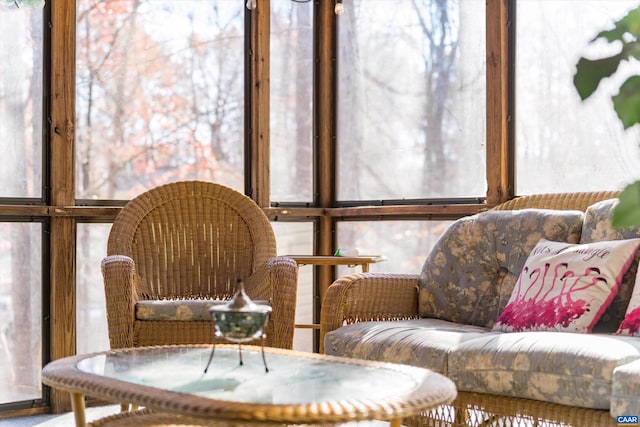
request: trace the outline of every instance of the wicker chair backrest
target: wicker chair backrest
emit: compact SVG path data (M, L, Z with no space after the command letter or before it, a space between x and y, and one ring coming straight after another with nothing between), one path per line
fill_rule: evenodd
M132 199L122 210L114 221L109 237L107 251L108 255L126 255L134 260L139 282L137 292L144 299L181 298L228 298L233 294L236 278L249 276L268 259L276 255L275 237L270 222L260 207L250 198L230 188L214 183L198 181L182 181L156 187Z

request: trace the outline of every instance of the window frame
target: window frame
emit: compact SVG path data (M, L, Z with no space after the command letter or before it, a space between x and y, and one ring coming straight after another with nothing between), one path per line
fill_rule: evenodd
M334 247L337 221L353 219L373 221L402 218L451 219L483 211L514 196L513 111L513 30L515 5L510 0L486 0L487 59L486 104L487 191L485 200L389 200L378 204L346 201L336 202L336 57L338 17L334 14L334 0L314 0L314 50L313 191L313 204L288 204L270 200L269 153L269 0L257 0L257 9L245 13L245 101L245 193L258 203L272 221L314 220L313 248L317 255L331 254ZM21 221L43 220L49 224L48 237L42 236L50 255L43 259L44 285L49 301L50 334L46 339L48 350L45 362L75 354L76 330L75 270L76 226L77 222L112 221L126 202L119 200L92 201L75 199L74 146L75 106L75 1L48 1L45 7L45 83L43 134L43 195L41 200L0 198L0 220L11 218ZM53 412L68 411L70 404L68 393L52 390L48 404ZM313 272L316 285L330 283L335 276L335 267L318 265ZM318 286L317 302L322 301L327 285ZM42 409L25 409L26 413L36 413ZM319 316L319 306L314 316Z

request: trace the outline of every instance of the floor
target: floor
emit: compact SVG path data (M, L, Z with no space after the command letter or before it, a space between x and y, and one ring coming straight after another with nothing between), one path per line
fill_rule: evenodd
M8 419L0 419L0 427L70 427L74 426L74 419L72 413L67 413L54 415L48 414ZM119 405L113 405L101 407L91 407L86 409L87 422L95 419L110 415L119 411L120 409ZM390 423L379 421L371 421L369 422L357 422L341 424L340 427L388 427Z
M70 427L74 426L74 420L72 412L62 414L45 414L6 419L0 419L0 427ZM120 410L120 405L108 405L110 406L92 407L86 409L87 422L93 420L116 413Z

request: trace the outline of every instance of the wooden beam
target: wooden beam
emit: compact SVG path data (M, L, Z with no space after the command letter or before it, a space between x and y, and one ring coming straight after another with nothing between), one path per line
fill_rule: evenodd
M509 92L510 88L509 61L513 60L510 56L510 40L509 33L511 24L509 16L509 0L486 0L486 116L487 148L486 171L488 185L486 199L488 203L495 204L503 202L513 197L514 193L513 152L513 143L509 137L510 133L511 113Z
M495 206L495 204L466 204L404 205L366 206L330 208L284 207L271 207L262 209L269 219L275 221L286 218L307 219L319 218L323 216L334 217L358 217L369 218L378 216L385 217L405 217L427 215L468 215L488 210ZM0 216L9 217L27 216L40 217L61 217L88 218L92 220L99 220L112 221L122 209L121 207L93 206L51 206L29 205L0 205Z
M8 217L13 216L54 217L80 217L101 220L113 220L121 210L121 207L103 207L97 206L93 207L79 206L53 206L31 205L0 205L0 216Z
M51 20L49 24L51 33L51 49L50 124L49 133L51 176L51 187L50 200L53 205L71 205L75 204L74 186L75 182L74 173L75 81L75 33L76 25L74 0L57 0L50 3L51 11ZM50 271L51 283L51 351L50 355L52 360L75 354L76 327L75 322L75 222L73 217L53 217L51 221L51 267ZM69 393L53 389L51 395L51 410L56 413L70 410Z
M369 218L377 216L390 217L405 217L427 215L468 215L492 209L496 204L466 204L402 205L339 207L335 208L279 207L262 208L263 212L273 221L286 218L304 219L324 217L358 217ZM89 206L51 206L29 205L0 205L0 216L10 217L12 216L59 217L88 218L92 220L105 220L112 221L122 209L121 207Z
M437 205L377 206L350 207L326 209L325 214L332 217L352 218L379 217L416 217L418 220L420 216L425 217L431 216L450 217L459 217L473 214L485 211L496 205L482 204L454 204L452 205Z
M256 8L250 11L251 17L250 56L249 94L250 112L250 171L244 171L250 173L250 183L249 196L261 207L270 207L270 174L269 170L270 150L269 128L270 124L269 111L270 103L269 99L270 93L270 64L269 60L270 44L270 0L258 0Z
M336 197L336 181L335 177L336 163L336 88L337 84L336 79L336 18L334 12L334 2L325 0L317 3L314 16L316 29L318 34L315 46L316 65L314 75L315 79L314 102L316 106L314 125L314 139L317 155L314 181L317 205L324 208L333 207Z
M85 218L90 218L96 220L113 220L122 209L121 207L104 207L94 206L90 207L82 206L53 206L49 208L49 216L54 217L72 217L76 218L80 217Z
M47 217L49 214L49 207L40 205L0 205L0 216L20 216Z
M303 219L303 218L310 219L317 218L321 216L325 215L325 209L321 208L263 208L263 210L269 219L273 221L277 221L279 219L290 218Z

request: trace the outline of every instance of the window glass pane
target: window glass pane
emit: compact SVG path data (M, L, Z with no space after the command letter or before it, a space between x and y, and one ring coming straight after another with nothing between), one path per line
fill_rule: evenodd
M78 0L77 23L76 138L77 198L129 199L145 190L160 184L185 179L199 179L218 182L243 191L244 29L244 14L246 10L243 1L167 0L117 0L106 2Z
M41 197L42 181L42 152L43 42L43 10L29 7L18 8L3 1L0 5L0 158L12 160L4 163L0 169L0 197Z
M271 97L270 102L271 200L312 202L312 128L313 50L312 19L313 2L299 3L288 0L271 0L270 81Z
M344 14L339 17L338 110L338 199L351 200L484 196L486 192L485 163L485 2L480 0L452 0L446 1L424 0L344 0Z
M595 94L582 103L573 83L576 65L581 55L593 59L615 54L620 46L611 47L608 43L589 43L599 32L613 28L614 21L624 16L628 10L638 5L638 1L591 1L563 0L549 1L519 0L517 4L516 46L516 104L517 194L607 190L619 189L640 176L640 130L637 126L625 132L613 109L611 96L617 94L620 85L631 73L640 74L640 63L624 64L612 78L603 80Z
M394 221L369 222L365 221L346 221L338 223L338 247L343 248L357 249L360 255L382 255L386 257L387 261L371 264L368 271L375 272L419 274L426 258L443 231L450 225L451 221ZM343 276L361 271L341 265L338 269L338 276Z
M77 337L76 342L77 353L82 354L97 351L107 350L110 348L106 315L106 306L105 295L101 270L101 261L106 256L107 240L112 224L89 224L81 223L77 225L76 274L76 299L77 303L76 312Z
M309 222L272 222L273 227L277 242L278 251L278 255L308 255L313 254L313 223ZM298 285L298 290L296 312L296 324L311 325L313 321L314 291L312 266L302 266L299 268ZM302 351L313 351L313 333L311 329L296 328L294 332L294 349Z
M109 349L108 333L103 282L99 264L106 253L106 247L111 224L78 224L77 265L77 350L79 354ZM274 222L273 227L277 238L279 254L312 254L313 223L296 223ZM296 324L313 324L313 276L311 268L300 269L298 297L296 316ZM312 336L309 330L296 329L294 339L294 348L305 351L312 351Z
M42 260L41 223L0 223L0 288L0 404L26 400L42 399L42 392L40 374L42 367Z

